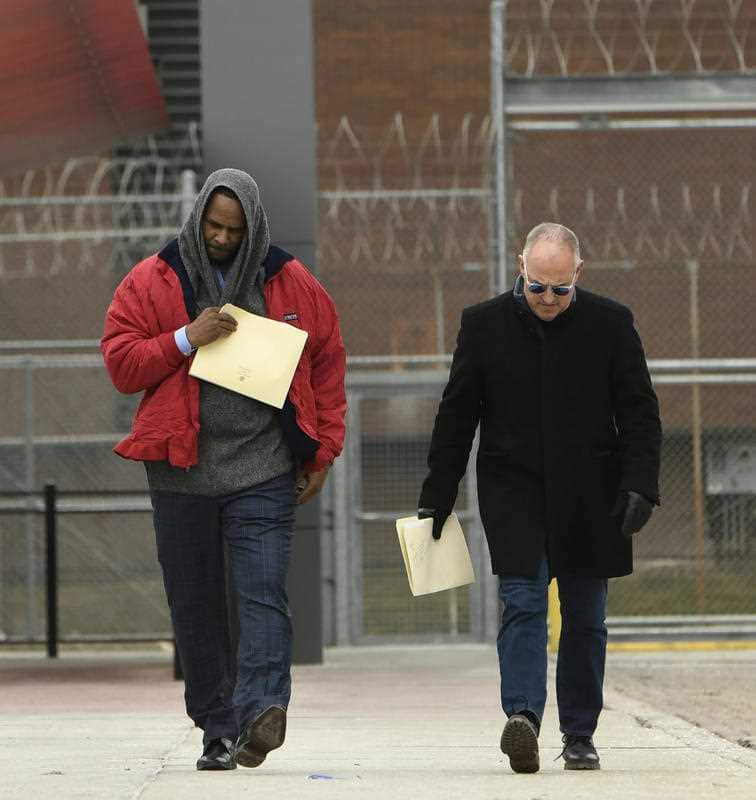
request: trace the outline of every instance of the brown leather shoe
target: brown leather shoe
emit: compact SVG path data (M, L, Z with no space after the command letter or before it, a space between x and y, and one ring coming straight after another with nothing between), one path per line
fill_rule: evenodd
M502 733L500 746L503 753L509 756L510 764L513 771L517 773L535 773L540 769L538 742L538 732L532 721L522 714L513 714L508 720Z
M262 764L269 752L281 746L284 742L286 730L286 710L280 706L271 706L244 727L236 743L235 757L238 764L245 767L254 768Z

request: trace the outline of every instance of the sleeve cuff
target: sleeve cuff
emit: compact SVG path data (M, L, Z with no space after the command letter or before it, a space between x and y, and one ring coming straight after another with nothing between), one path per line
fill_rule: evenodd
M176 345L183 355L188 356L192 354L196 348L193 348L186 335L186 326L181 327L183 328L177 329L174 333L174 337Z

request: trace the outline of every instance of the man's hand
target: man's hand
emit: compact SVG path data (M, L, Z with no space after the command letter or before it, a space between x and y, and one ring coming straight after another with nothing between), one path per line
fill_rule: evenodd
M451 509L441 509L441 510L425 508L419 508L417 515L418 519L432 518L433 522L432 535L435 540L440 540L444 525L448 517L451 513Z
M653 504L644 496L636 492L622 490L619 495L612 511L612 516L622 515L621 532L627 538L640 531L649 520L653 509Z
M220 311L219 307L208 307L202 311L198 317L186 327L186 335L191 347L196 348L208 344L223 336L228 336L236 330L238 322L230 315Z
M298 506L309 501L315 495L320 492L326 480L330 467L328 466L319 471L307 472L302 471L298 475L296 486L297 499L296 502Z

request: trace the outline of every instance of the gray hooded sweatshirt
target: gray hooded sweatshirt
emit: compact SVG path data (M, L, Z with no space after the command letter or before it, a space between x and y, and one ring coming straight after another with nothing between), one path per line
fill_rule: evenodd
M263 263L270 244L268 223L256 183L246 172L234 169L221 169L209 175L199 194L192 212L179 234L179 250L195 294L198 312L208 307L231 303L248 311L264 316L267 310L263 293L264 275ZM234 493L279 476L295 468L292 455L284 439L276 410L270 406L206 382L200 381L200 430L198 446L198 464L188 470L174 468L167 461L146 462L150 490L214 496ZM247 232L232 262L224 271L225 287L221 287L216 271L207 254L201 227L203 214L213 191L220 187L229 188L240 201L246 220Z

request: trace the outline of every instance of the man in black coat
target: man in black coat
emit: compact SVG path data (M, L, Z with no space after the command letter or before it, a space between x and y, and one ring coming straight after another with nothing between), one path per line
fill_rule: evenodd
M632 573L632 535L642 528L657 503L661 432L658 403L651 383L642 346L629 308L575 287L582 273L579 243L573 231L555 223L542 223L530 231L519 259L520 272L513 290L464 310L448 383L438 410L428 457L429 473L420 492L419 517L433 517L436 539L453 507L478 423L480 436L477 464L479 508L489 547L493 572L498 575L503 614L498 641L502 707L508 718L500 743L515 773L539 770L538 735L546 698L547 588L552 577L558 581L562 620L556 679L558 705L566 769L598 769L600 763L592 739L601 709L607 631L605 624L607 578Z

